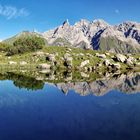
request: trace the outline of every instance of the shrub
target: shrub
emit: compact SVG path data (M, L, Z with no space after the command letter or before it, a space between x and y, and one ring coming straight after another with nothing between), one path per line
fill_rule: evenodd
M7 52L9 49L10 48L13 46L5 43L2 43L1 41L0 46L0 51L2 51Z
M38 37L34 36L26 38L20 38L16 40L13 44L13 47L9 47L8 50L8 51L7 55L22 54L26 52L29 52L36 51L43 48L45 46L45 42L43 38Z

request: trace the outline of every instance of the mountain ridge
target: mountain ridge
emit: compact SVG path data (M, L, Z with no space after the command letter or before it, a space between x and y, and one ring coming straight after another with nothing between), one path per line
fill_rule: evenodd
M53 29L46 31L42 33L36 32L29 32L29 33L38 35L46 40L49 46L67 46L80 48L107 51L121 53L139 53L140 51L140 23L139 23L132 21L126 21L120 24L116 25L111 25L101 19L93 20L94 21L89 21L85 19L81 19L81 20L77 22L73 25L70 25L69 21L67 20L63 22L63 24ZM15 36L19 38L20 35ZM8 40L4 41L5 42Z

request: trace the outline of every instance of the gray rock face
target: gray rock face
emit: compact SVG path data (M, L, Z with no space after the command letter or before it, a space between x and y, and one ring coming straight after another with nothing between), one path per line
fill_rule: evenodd
M124 34L126 37L126 38L130 37L136 40L136 43L137 41L140 45L140 24L135 22L125 22L123 23L118 26L118 30L119 30L124 33Z
M121 24L113 26L109 25L109 24L102 20L95 20L90 22L90 21L83 19L73 25L70 25L68 21L66 21L60 26L53 30L48 31L43 33L43 37L47 40L50 45L54 44L57 45L56 42L60 42L57 44L64 46L66 46L66 44L69 44L69 46L78 47L88 49L92 49L99 50L97 49L103 50L107 50L113 52L125 53L140 52L140 24L135 22L125 22Z

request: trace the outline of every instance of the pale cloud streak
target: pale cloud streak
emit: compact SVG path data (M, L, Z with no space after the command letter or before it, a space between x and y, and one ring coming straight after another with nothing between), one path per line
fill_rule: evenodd
M0 16L6 17L6 19L10 20L11 19L21 17L25 17L29 15L29 12L24 8L19 9L13 6L3 5L0 4Z

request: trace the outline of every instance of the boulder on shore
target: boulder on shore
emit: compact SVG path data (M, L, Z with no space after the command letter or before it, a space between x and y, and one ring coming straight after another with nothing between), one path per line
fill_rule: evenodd
M12 65L16 65L18 63L14 61L9 61L8 64Z
M51 65L44 63L45 64L41 64L36 67L39 69L51 69Z
M22 62L21 60L20 65L27 65L27 62L23 61Z
M97 57L105 59L107 57L105 56L107 55L103 54L96 53L96 55Z
M121 54L116 54L115 58L116 58L118 62L120 62L124 63L127 59L127 57L125 55Z
M80 67L83 67L87 65L88 63L89 65L89 60L86 60L82 62L81 63Z

